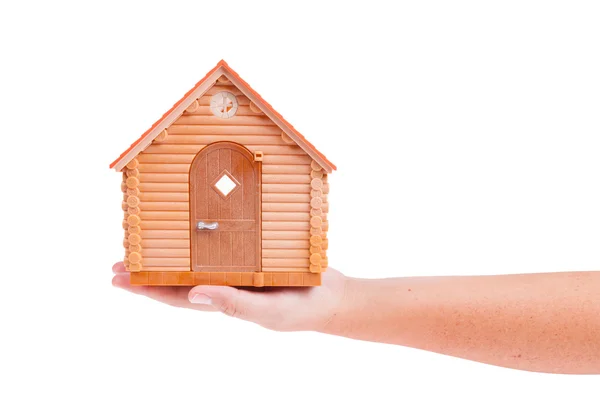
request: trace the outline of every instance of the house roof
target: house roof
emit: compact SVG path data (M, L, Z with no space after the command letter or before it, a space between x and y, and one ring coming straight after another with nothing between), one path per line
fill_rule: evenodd
M280 114L267 102L223 60L221 60L216 66L178 101L138 139L131 144L129 148L110 164L110 168L114 168L119 172L130 161L151 144L154 139L165 129L169 127L195 100L205 94L213 85L220 76L224 75L266 115L277 125L300 147L320 165L323 169L329 173L336 169L335 165L320 152Z

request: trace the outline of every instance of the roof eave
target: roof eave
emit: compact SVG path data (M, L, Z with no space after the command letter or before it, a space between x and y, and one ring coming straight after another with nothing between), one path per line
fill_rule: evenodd
M148 134L132 147L128 149L125 155L121 159L117 161L113 167L116 171L120 171L137 155L147 148L152 142L163 130L167 128L180 117L187 108L198 98L205 94L215 83L218 78L226 72L224 65L220 65L202 80L204 81L184 98L181 103L174 108L167 116L148 132Z
M223 74L247 97L268 117L281 129L303 150L323 168L327 173L331 173L333 170L333 166L305 142L305 140L300 139L297 134L284 123L271 109L264 104L264 100L260 99L247 89L247 84L241 81L237 76L226 69L225 68Z

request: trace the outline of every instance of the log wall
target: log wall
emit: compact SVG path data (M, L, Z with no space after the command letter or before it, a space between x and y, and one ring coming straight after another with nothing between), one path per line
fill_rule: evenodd
M262 272L320 272L326 267L328 192L327 177L322 170L300 147L296 145L266 116L235 87L227 82L219 82L198 99L168 128L126 168L124 175L124 200L126 239L126 265L130 270L155 271L190 271L189 214L189 169L194 156L207 145L219 141L232 141L243 145L253 152L263 152L262 182ZM239 105L236 116L223 120L213 115L209 107L211 95L224 90L235 93Z

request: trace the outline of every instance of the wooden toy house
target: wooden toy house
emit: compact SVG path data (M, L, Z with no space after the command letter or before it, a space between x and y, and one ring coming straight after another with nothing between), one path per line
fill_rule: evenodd
M130 273L132 285L197 285L201 284L243 286L316 286L321 284L321 273L327 269L328 194L327 175L337 168L222 60L119 157L109 166L123 174L122 190L123 194L125 265Z

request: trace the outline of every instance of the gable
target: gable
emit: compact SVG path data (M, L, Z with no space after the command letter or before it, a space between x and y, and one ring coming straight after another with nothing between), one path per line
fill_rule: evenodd
M335 170L335 166L302 135L278 113L236 73L222 60L181 99L135 142L109 166L120 171L126 164L151 145L166 130L175 134L180 129L190 129L201 135L206 135L205 139L211 139L209 133L218 133L218 128L212 129L203 127L193 128L180 128L176 121L186 117L195 117L187 120L199 122L204 121L210 122L211 115L203 115L202 113L207 111L207 96L211 96L220 86L227 87L246 105L239 103L240 107L239 112L235 118L265 116L273 124L263 125L271 127L260 130L252 125L251 121L260 122L255 118L247 118L249 128L245 132L262 132L271 131L277 128L281 130L280 139L290 144L296 144L306 154L327 172ZM275 138L260 138L266 145ZM197 125L211 125L201 123Z
M179 164L181 171L185 171L196 155L206 146L215 142L230 141L243 145L253 153L262 152L264 156L263 165L292 165L309 167L312 159L308 154L285 134L276 123L259 109L253 106L251 101L234 85L225 79L218 81L202 96L194 101L173 123L151 142L149 146L140 152L137 157L141 164L154 164L155 172L161 172L159 164ZM236 97L237 107L235 116L226 119L215 116L209 107L213 96L222 92L231 93ZM188 180L182 176L182 182ZM172 166L168 168L179 168Z

